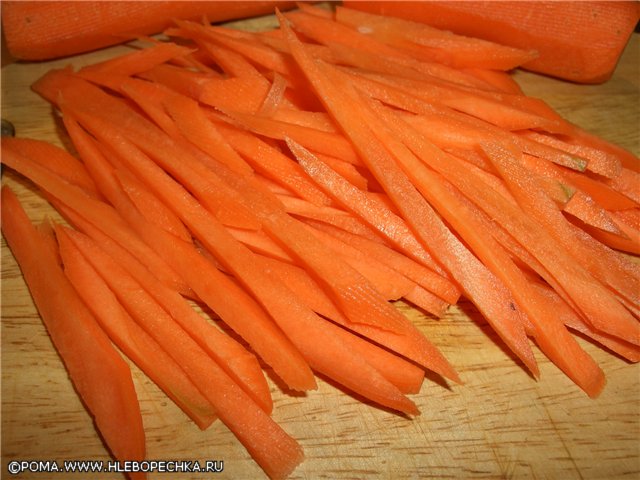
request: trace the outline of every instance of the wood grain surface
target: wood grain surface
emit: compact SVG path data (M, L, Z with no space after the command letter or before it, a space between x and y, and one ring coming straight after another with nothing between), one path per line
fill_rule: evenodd
M398 305L441 350L458 370L465 385L447 385L437 378L427 378L420 393L413 398L423 413L412 420L375 407L321 379L318 390L299 396L288 395L271 382L275 406L273 417L304 447L306 459L291 476L295 479L424 478L494 478L579 479L640 478L640 367L631 364L583 339L579 340L601 365L607 376L607 386L599 399L591 400L535 349L542 377L536 382L505 349L485 321L468 302L463 301L439 320L424 315L398 301ZM13 460L111 459L71 384L32 303L17 265L2 239L2 478L8 478L7 463ZM579 86L519 71L514 74L527 93L544 99L570 120L638 154L640 150L640 38L635 33L612 80L601 86ZM265 478L261 470L220 421L203 433L134 366L134 381L140 400L147 437L148 459L224 460L223 474L152 474L153 479ZM30 84L49 69L70 64L81 66L125 51L123 46L49 63L12 64L2 68L2 117L14 123L18 135L46 140L62 146L68 142L50 106L30 91ZM29 183L5 169L2 182L15 188L33 221L57 215ZM14 479L74 478L122 479L120 472L85 475L40 474L24 472ZM251 29L273 22L272 18L238 24Z

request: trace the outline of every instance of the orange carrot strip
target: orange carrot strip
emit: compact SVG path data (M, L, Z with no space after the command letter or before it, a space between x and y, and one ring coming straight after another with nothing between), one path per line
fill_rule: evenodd
M174 95L165 99L163 104L173 119L179 130L185 137L204 152L222 162L234 171L243 175L249 175L254 171L230 146L215 126L202 111L197 102L186 97Z
M34 161L38 162L44 167L61 176L66 181L83 189L87 193L99 199L100 195L93 180L81 162L66 151L51 144L51 143L38 140L23 138L3 137L2 142L4 145L22 156L30 158Z
M633 304L639 305L640 277L631 273L632 267L626 265L623 259L588 237L580 234L560 214L556 207L545 198L528 178L521 167L510 157L510 153L501 148L485 145L484 149L505 180L508 186L520 204L536 221L545 226L553 237L574 259L578 259L590 273L600 279ZM565 260L563 267L572 272L571 280L567 279L563 282L563 286L576 302L593 326L607 333L618 336L634 344L640 344L640 326L603 285L596 281L587 272ZM559 280L558 275L553 275ZM606 258L606 262L601 261Z
M580 225L580 227L597 240L606 245L612 248L633 254L640 255L640 229L630 225L617 216L621 212L608 212L614 220L616 227L622 232L622 236L595 228L590 225Z
M255 33L249 32L242 32L239 37L236 30L231 30L227 28L211 26L205 27L188 22L182 22L180 28L174 28L168 29L165 33L171 36L176 36L184 38L201 38L221 45L243 56L254 63L260 65L270 71L276 72L287 77L291 76L293 63L286 56L259 42Z
M547 3L510 1L498 3L494 2L462 1L455 2L443 1L430 2L424 5L411 2L384 1L372 2L348 1L346 6L379 14L385 14L426 23L434 27L521 48L535 49L541 54L538 58L523 66L527 69L581 83L600 83L609 78L626 43L640 16L636 2L599 2L571 3L555 2Z
M2 142L2 162L32 180L48 193L68 205L72 205L78 212L82 216L108 235L124 245L131 253L144 260L148 267L160 281L180 292L189 293L190 289L175 271L169 267L167 263L141 241L122 220L111 206L89 196L82 190L69 184L52 173L29 159L13 152L9 146Z
M389 105L418 114L432 118L431 126L440 130L434 134L451 142L457 142L450 145L465 148L472 148L477 146L483 141L509 141L517 144L526 152L549 160L572 169L583 171L587 165L587 161L556 149L533 141L504 130L478 118L458 112L448 107L435 104L421 99L416 96L387 84L381 83L361 75L358 79L358 87L369 95ZM432 138L428 133L427 138Z
M574 145L563 141L553 136L540 133L533 131L528 131L520 134L535 141L558 149L588 160L587 166L587 170L612 179L621 173L622 166L620 160L615 156L597 149L584 145Z
M244 230L231 227L226 227L227 231L237 240L244 244L254 252L289 263L294 264L296 263L295 259L261 230L255 231Z
M346 72L358 79L363 77L416 97L423 101L445 106L485 121L496 126L509 131L538 128L553 133L564 133L568 131L565 123L529 112L500 100L459 88L443 87L432 82L394 77L387 75L356 71L350 69Z
M400 47L407 43L412 46L422 46L422 50L414 50L424 55L427 59L451 65L457 68L483 68L489 70L510 70L537 57L537 53L518 49L472 37L465 37L448 31L440 30L419 23L387 16L376 15L338 6L336 10L336 21L394 46ZM408 51L414 51L413 47Z
M268 178L279 183L294 192L302 198L316 205L327 205L331 200L309 180L301 169L292 159L249 132L231 126L221 121L215 125L231 146L259 172Z
M611 217L604 208L599 205L590 197L581 191L577 191L562 208L563 212L570 214L574 216L586 224L612 234L620 236L626 236L617 224Z
M93 316L71 285L45 241L32 225L14 193L7 187L2 187L2 231L21 269L28 287L44 323L84 404L94 418L98 429L110 450L119 461L131 460L142 461L145 456L145 438L140 410L129 367L115 350L105 333L101 330ZM142 479L145 475L134 475Z
M161 84L177 92L194 99L199 99L207 83L213 79L220 79L221 77L212 73L205 74L170 65L159 65L139 75L139 77L150 81L157 84Z
M531 280L531 282L534 287L553 302L555 310L559 319L568 327L573 330L577 331L593 339L597 342L632 362L640 362L640 347L629 343L616 337L607 335L597 331L580 317L557 293L547 286L540 282Z
M270 117L280 108L287 88L287 82L285 78L277 73L274 73L272 83L268 93L258 113L260 115Z
M102 182L109 181L113 182L112 175L116 177L130 198L145 215L148 220L156 223L166 230L186 240L190 240L191 236L179 219L163 204L154 196L141 186L140 181L131 174L123 170L112 170L112 174L105 173L99 174L96 169L102 168L110 171L108 160L103 156L95 142L78 124L71 114L64 112L64 123L76 149L84 160L87 167L93 178ZM104 195L113 187L102 183L100 189ZM96 162L101 163L96 166Z
M128 54L115 57L102 62L89 65L82 68L77 72L78 75L90 81L99 80L101 75L133 76L151 69L158 65L166 63L173 58L183 56L192 52L193 49L167 42L161 42L149 47L136 50Z
M215 361L210 358L201 348L147 292L140 284L107 254L98 248L91 248L92 242L74 242L85 258L101 276L125 308L144 330L160 344L173 359L181 364L189 377L198 387L207 400L211 402L220 418L247 449L253 458L271 478L284 478L297 466L303 456L301 447L254 402ZM68 232L72 240L78 240L78 236Z
M414 394L419 392L424 378L424 370L402 358L342 328L333 328L334 334L338 336L346 345L363 358L386 379L395 386L404 394Z
M594 179L587 175L559 167L535 156L523 154L521 162L529 169L546 176L549 176L558 180L573 188L581 190L601 206L607 210L622 210L636 207L638 204L626 196L618 192L603 182Z
M83 121L96 136L103 137L117 148L127 152L127 156L131 161L131 168L143 177L156 194L172 206L208 250L230 271L240 278L242 282L262 303L285 333L300 350L311 366L347 387L383 405L408 413L417 412L414 403L407 399L363 360L355 355L331 333L331 324L323 322L294 295L266 271L254 255L229 235L221 224L188 195L179 185L148 159L136 154L130 143L114 131L112 127L91 115L83 115Z
M450 305L429 291L417 284L415 284L412 290L405 294L403 298L411 303L427 312L428 312L439 318L444 316L449 306Z
M441 65L436 67L432 64L418 61L400 50L384 44L370 37L361 34L332 20L319 17L302 12L295 12L287 15L288 20L292 21L295 29L310 38L331 48L335 43L348 48L352 54L362 52L362 56L373 55L379 58L388 58L404 66L412 67L422 72L437 75L444 79L463 84L478 85L479 82L475 79L447 66ZM324 60L328 60L325 55Z
M254 113L258 111L263 103L269 90L269 85L265 78L265 83L257 82L253 77L232 77L234 78L212 79L208 81L202 86L198 100L202 103L224 110L234 110L245 113Z
M640 183L640 174L628 168L622 168L622 169L619 175L605 181L610 186L616 191L623 194L638 204L640 204L640 193L638 187Z
M305 370L306 365L297 352L275 327L273 323L245 292L201 256L190 241L186 242L156 227L153 223L147 222L129 201L117 184L105 182L108 174L104 158L98 155L92 158L96 178L106 185L105 194L137 232L152 248L182 274L202 301L206 304L253 347L285 382L298 386L309 385L310 372ZM266 411L270 411L272 406L268 387L255 360L233 341L208 325L172 291L158 287L130 256L118 251L117 245L109 245L109 251L122 262L126 262L128 270L168 312L172 313L185 329L213 358L231 366L229 373L243 388L247 386L247 390ZM91 235L99 237L100 231ZM105 244L106 240L102 239L100 243Z
M357 271L387 300L396 300L404 296L414 288L415 283L406 277L373 258L366 256L356 248L320 230L307 226L307 230L332 250L349 265Z
M316 152L313 152L317 158L349 182L355 187L366 192L368 188L369 180L354 165L324 154Z
M321 222L315 222L310 220L307 223L340 239L361 251L403 274L427 290L437 295L448 303L453 304L457 303L460 295L459 289L448 280L421 264L385 245L351 233Z
M181 368L128 314L102 279L85 259L63 228L56 227L61 256L64 264L64 271L80 296L90 308L101 326L117 346L121 350L140 367L143 372L155 383L204 431L216 418L212 405L207 401Z
M292 151L297 158L302 168L330 194L338 201L361 218L391 241L394 245L412 258L426 266L440 273L444 272L440 266L434 261L431 255L420 243L403 220L381 204L372 200L365 194L354 187L311 154L302 149L293 147Z
M356 165L362 164L350 143L343 137L334 133L321 131L293 124L286 123L256 115L249 115L230 110L222 110L230 117L232 122L261 135L280 140L290 138L308 148L334 157Z

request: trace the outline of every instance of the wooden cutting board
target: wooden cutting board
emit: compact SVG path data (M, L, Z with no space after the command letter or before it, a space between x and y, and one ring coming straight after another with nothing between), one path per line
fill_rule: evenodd
M398 302L399 306L441 350L458 370L466 385L448 385L438 378L427 377L420 393L413 398L423 413L412 420L375 407L320 379L318 390L302 395L290 396L271 383L275 406L273 417L302 444L307 458L290 478L564 478L638 478L640 474L640 369L580 338L580 343L601 365L607 375L608 386L599 398L591 401L536 349L542 377L536 382L505 349L485 321L468 302L463 301L439 321ZM2 478L7 476L7 463L16 460L106 460L110 458L89 417L78 398L36 312L15 261L2 240ZM528 94L544 99L571 121L638 154L640 150L640 38L635 34L612 80L601 86L578 86L518 71L515 75ZM224 460L223 474L153 474L158 479L264 478L264 474L220 421L202 433L136 367L132 367L147 434L148 459L163 460ZM18 135L46 140L62 146L68 142L50 106L29 90L29 85L49 69L72 64L78 67L125 51L120 47L55 62L7 65L2 70L2 117L14 123ZM5 169L2 182L14 186L33 221L56 214L29 183ZM68 477L24 472L15 479ZM91 475L100 480L124 478L118 472ZM239 23L244 27L259 27L274 20Z

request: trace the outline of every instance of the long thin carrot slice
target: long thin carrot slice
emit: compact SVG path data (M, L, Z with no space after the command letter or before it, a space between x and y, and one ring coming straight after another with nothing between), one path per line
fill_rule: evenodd
M321 222L307 221L307 223L338 238L382 262L411 279L419 285L437 295L448 303L453 304L457 303L461 292L448 280L417 262L387 246Z
M251 164L254 169L269 178L280 183L303 198L317 205L330 204L329 198L312 183L304 174L301 168L290 158L277 149L271 146L257 137L244 130L233 127L222 121L216 125L230 145Z
M178 364L134 321L118 301L109 288L77 249L64 229L56 227L58 240L65 273L80 296L90 308L101 326L117 346L131 359L202 429L206 429L216 418L212 405L207 401Z
M276 139L283 140L288 137L308 148L340 159L355 165L361 164L350 143L343 137L335 134L283 122L255 115L249 115L229 110L223 110L231 119L241 126L261 135Z
M79 248L85 258L100 275L124 307L145 331L160 344L173 359L181 364L189 377L198 387L207 400L211 402L220 418L247 449L251 455L271 478L283 478L289 475L302 459L302 448L280 427L230 378L222 368L205 353L193 339L184 332L160 305L145 291L143 287L110 257L98 248L91 248L92 243L75 241L75 245ZM78 236L67 232L71 240L78 240Z
M115 176L131 199L141 211L145 212L148 220L156 223L166 230L186 240L190 240L191 236L179 219L163 204L140 185L140 181L133 175L124 170L113 170L111 174L95 170L100 169L109 170L109 164L100 151L95 142L77 123L71 114L67 112L63 114L65 126L75 146L93 178L101 182L109 181L113 182L112 175ZM105 196L113 186L102 183L99 188Z
M425 73L437 75L444 79L454 82L459 82L464 84L477 85L485 82L479 82L472 77L465 75L459 71L444 65L418 61L401 50L387 45L372 38L355 31L330 19L319 17L303 12L295 12L286 15L288 19L292 21L296 29L308 37L330 47L335 43L350 48L354 52L362 52L364 56L368 54L373 54L378 57L386 57L402 65L410 67Z
M146 221L125 196L119 185L108 181L108 170L99 151L93 151L93 156L86 158L94 167L94 175L105 187L105 195L145 241L160 255L168 260L184 277L199 297L234 330L246 339L283 380L294 388L310 388L315 385L308 368L298 353L275 327L272 322L248 295L198 253L191 241L185 241ZM166 310L172 314L212 358L223 361L231 366L230 375L242 386L269 412L272 405L268 387L254 358L233 341L208 325L185 304L175 292L156 285L134 258L102 237L101 244L106 244L113 256L126 264L128 270ZM100 238L100 231L93 232L92 236ZM91 231L91 226L82 225L82 229Z
M86 66L82 68L78 71L78 75L88 80L95 81L100 81L101 75L109 75L132 76L144 72L167 62L173 58L183 56L192 52L193 49L168 42L162 42L149 47L134 51L128 54L109 59L105 61Z
M297 61L326 104L328 110L349 135L363 155L363 159L385 188L388 194L420 237L449 269L480 308L491 321L501 321L505 332L509 332L511 337L506 336L512 348L520 354L530 368L535 372L535 362L529 348L524 332L520 333L512 321L507 321L514 316L513 303L506 288L477 289L478 279L484 278L487 285L496 286L501 285L460 242L451 233L406 178L374 135L362 121L350 116L349 112L358 110L344 107L354 103L348 97L337 90L337 86L326 78L312 59L308 57L302 44L298 42L282 20L281 27L286 31L288 43ZM474 273L474 279L469 278L472 269Z
M362 192L351 185L307 151L289 142L290 147L296 156L303 169L316 181L347 208L358 215L374 228L384 235L408 255L425 265L439 272L443 272L442 268L436 263L428 252L419 242L403 220L381 204L373 201Z
M127 460L142 461L145 456L145 438L140 410L129 368L113 347L109 340L69 282L46 243L32 225L14 193L7 187L2 187L2 231L21 269L38 310L57 350L60 354L75 386L88 409L94 417L98 429L115 457L121 461ZM136 478L145 478L145 474L138 474Z
M199 99L208 82L213 79L220 79L220 76L212 73L200 73L171 65L163 64L155 67L143 73L139 74L140 78L148 80L156 84L164 85L172 90L194 99Z
M373 36L378 39L399 46L403 44L400 40L425 47L423 51L427 57L439 62L449 64L458 68L481 68L489 70L509 70L538 57L535 52L522 50L475 38L453 34L452 32L436 29L423 24L402 19L371 14L343 7L337 7L335 17L336 21Z
M526 314L525 322L533 324L533 336L547 355L575 382L589 395L595 398L604 386L604 375L595 362L580 347L561 324L555 320L555 313L551 305L528 285L527 280L507 254L491 237L491 230L475 215L471 206L458 194L423 165L419 161L401 149L393 146L393 140L387 137L386 143L396 156L403 167L414 179L420 190L466 241L491 270L508 286L518 305ZM401 128L397 123L392 123L394 133L414 151L424 162L426 158L437 156L437 152L417 137L411 135L409 130L400 132ZM580 358L578 367L566 357ZM385 132L377 128L377 134Z
M250 175L253 171L246 161L241 158L226 141L214 124L210 121L196 102L186 97L174 95L164 101L163 105L174 120L178 128L186 138L206 153L222 162L234 171L243 175Z
M575 259L579 259L588 271L633 304L639 306L640 276L636 268L621 257L571 226L561 215L554 204L546 199L524 173L522 168L511 157L509 152L494 146L484 146L485 150L520 204L530 215L547 228L556 240ZM584 298L579 304L592 324L605 332L617 335L632 343L640 344L640 326L619 303L609 295L599 282L588 281L588 275L580 275L576 273L570 285L565 285L565 290L581 284L582 292L591 292L591 298L598 298L599 308Z
M81 188L87 193L99 198L101 198L95 183L81 162L66 151L51 144L51 143L33 139L6 137L2 139L3 145L25 157L30 158L59 175L68 182Z
M324 323L293 294L260 266L258 259L239 243L209 214L173 180L148 159L136 155L132 145L113 131L112 127L79 110L76 114L95 136L102 137L116 148L128 152L122 156L131 160L131 168L143 177L156 194L172 206L203 244L228 270L233 272L260 301L289 338L300 350L311 366L349 388L383 405L409 413L416 413L415 405L382 377L360 357L356 356L341 342L332 335L330 323Z
M82 190L60 179L54 174L27 158L12 151L10 147L2 142L2 163L18 171L32 180L44 190L64 203L76 206L78 213L98 227L105 233L123 244L130 251L139 258L143 259L148 267L160 281L182 293L189 294L190 290L182 278L136 236L109 205L91 197Z

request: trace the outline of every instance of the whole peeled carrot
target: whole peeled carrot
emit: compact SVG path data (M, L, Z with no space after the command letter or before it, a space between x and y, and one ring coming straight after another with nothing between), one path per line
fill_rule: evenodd
M200 1L196 2L174 1L141 2L125 1L95 1L89 2L67 1L7 1L2 4L2 27L9 51L15 58L23 60L43 60L72 55L105 47L142 36L160 32L172 24L173 19L188 19L199 20L205 16L210 22L216 22L271 13L275 7L284 8L294 3L281 1L255 1L249 2L227 1Z
M538 50L539 57L524 64L522 68L580 83L601 83L610 77L624 48L640 17L640 4L629 1L608 2L604 1L533 1L445 1L411 2L382 1L376 2L344 1L346 7L383 15L388 15L425 23L434 27L519 48Z

